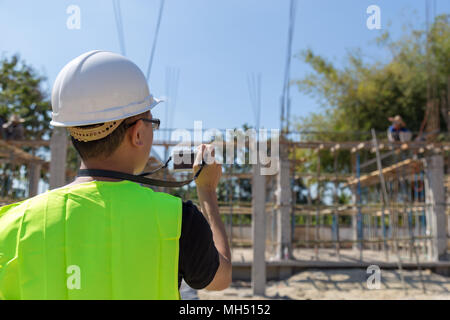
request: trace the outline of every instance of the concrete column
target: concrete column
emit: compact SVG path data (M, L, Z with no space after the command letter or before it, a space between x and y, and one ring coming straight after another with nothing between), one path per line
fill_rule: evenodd
M447 242L446 232L447 230L447 222L445 210L444 174L444 163L442 155L436 155L425 158L425 191L426 213L426 232L427 236L431 236L432 240L428 242L428 253L430 261L437 261L446 260Z
M265 295L266 277L265 247L266 235L266 219L265 202L266 198L265 194L266 190L266 177L261 175L261 167L260 163L253 165L252 192L252 229L253 251L252 276L252 286L254 295Z
M51 156L50 163L50 171L49 188L52 189L60 187L66 184L66 168L67 146L68 142L66 129L59 127L55 127L51 138L50 145Z
M32 197L38 194L38 184L40 179L41 165L40 163L31 163L29 166L29 184L28 189L29 197Z
M291 209L292 193L290 181L290 164L286 148L282 148L280 151L280 160L279 171L277 177L277 189L276 193L277 199L277 250L277 258L281 259L285 258L287 253L288 258L292 258L291 225L290 221L291 217Z

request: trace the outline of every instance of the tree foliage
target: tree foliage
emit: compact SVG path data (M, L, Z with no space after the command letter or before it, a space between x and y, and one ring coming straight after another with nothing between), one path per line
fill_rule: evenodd
M28 140L38 140L49 137L50 133L50 115L51 107L47 92L43 85L46 78L38 73L32 66L20 59L19 55L14 55L10 57L3 56L0 60L0 117L5 123L9 119L11 115L16 114L25 120L23 124L24 128L24 138ZM0 167L2 173L0 179L1 191L0 195L4 197L8 196L13 198L25 196L27 190L20 187L13 189L13 180L18 181L24 180L27 174L28 168L24 167L25 171L20 171L20 165L13 163L3 163ZM31 147L24 147L25 151L30 152L34 152ZM43 176L44 180L48 180L46 176ZM48 150L48 147L42 147L43 149Z
M410 28L398 39L393 39L387 30L377 40L378 45L388 50L390 58L383 60L368 59L359 48L348 53L342 66L338 66L326 58L309 49L295 56L312 68L312 72L303 78L294 81L300 91L316 98L321 106L321 110L299 119L296 124L296 130L315 132L301 137L305 140L328 141L351 141L371 139L370 129L374 128L378 132L385 132L390 124L387 118L400 114L411 131L416 132L420 130L424 120L428 96L438 100L439 105L443 106L440 126L445 129L449 110L448 97L450 70L450 35L449 15L437 16L429 31ZM307 159L296 164L296 171L316 173L318 165L318 155L320 155L321 172L349 173L353 171L350 151L339 151L334 154L327 150L319 151L301 149L290 156L297 159ZM324 184L323 192L330 188L330 184ZM318 184L313 178L307 184ZM362 152L362 160L369 155ZM337 159L335 168L335 155Z
M372 127L379 131L386 131L388 124L387 117L400 114L406 122L410 130L418 132L423 121L427 98L427 84L432 84L437 99L446 99L447 95L441 94L448 89L448 78L450 74L450 34L449 15L443 15L436 18L428 34L422 30L411 30L398 40L393 40L388 31L377 39L378 44L388 49L390 53L389 61L368 62L360 50L354 50L348 53L343 67L338 68L332 62L310 50L303 51L298 57L312 67L314 72L301 79L295 81L300 91L316 97L323 107L322 112L313 114L303 119L298 123L298 127L318 131L338 131L342 132L369 131Z
M17 114L25 119L24 125L25 129L25 139L41 139L50 133L50 127L49 123L51 119L50 111L51 107L47 93L43 88L43 84L46 78L41 75L30 65L24 61L16 54L11 57L3 57L0 61L0 116L6 120L13 114Z

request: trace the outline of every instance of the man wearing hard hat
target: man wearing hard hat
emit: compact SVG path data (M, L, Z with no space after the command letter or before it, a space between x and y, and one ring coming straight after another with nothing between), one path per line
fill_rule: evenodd
M7 299L179 299L179 289L182 278L194 289L222 290L229 286L231 279L231 257L224 226L220 218L215 190L221 175L221 166L214 161L213 146L202 145L194 163L197 190L201 212L191 203L165 193L158 193L133 181L118 178L90 175L79 176L70 184L23 201L0 208L0 298ZM146 79L140 69L131 61L119 55L103 51L92 51L79 56L67 64L58 75L52 91L52 126L68 127L74 145L82 159L81 169L90 172L112 172L124 177L137 177L146 165L153 140L153 131L159 127L159 120L152 118L151 109L160 102L150 94ZM203 157L207 153L213 161L204 166Z
M405 123L400 115L396 115L395 117L389 117L388 120L392 123L390 127L389 125L388 132L388 140L391 142L399 141L404 142L410 141L412 136L411 132L408 130Z

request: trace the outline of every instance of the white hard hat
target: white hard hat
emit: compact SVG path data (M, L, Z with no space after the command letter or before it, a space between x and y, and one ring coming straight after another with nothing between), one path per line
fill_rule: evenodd
M50 124L54 126L67 127L82 126L102 123L109 127L105 132L105 136L116 128L121 121L117 121L148 111L160 102L150 94L146 78L138 66L128 59L118 54L105 51L95 50L83 54L69 62L60 72L55 81L52 92L52 120ZM86 141L97 139L93 138Z

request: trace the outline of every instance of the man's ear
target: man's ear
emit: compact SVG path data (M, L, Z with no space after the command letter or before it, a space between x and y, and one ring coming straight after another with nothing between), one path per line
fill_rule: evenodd
M136 124L129 129L129 134L130 142L133 146L138 147L143 145L144 143L144 134L143 130L145 129L143 121L138 121Z

